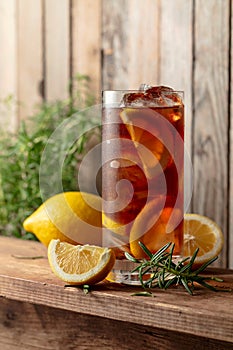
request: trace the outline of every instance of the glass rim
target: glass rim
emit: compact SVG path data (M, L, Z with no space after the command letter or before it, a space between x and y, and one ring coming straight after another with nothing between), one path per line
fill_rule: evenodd
M102 95L101 93L102 99L108 98L108 96L112 95L112 97L114 96L121 95L133 93L146 93L146 90L134 89L117 89L113 90L102 90ZM161 96L168 96L172 94L178 94L184 103L185 96L185 94L184 90L172 90L170 91L163 91L161 92Z
M117 105L122 102L122 97L123 99L124 95L131 94L142 94L146 93L146 90L138 89L139 90L133 89L117 89L113 90L102 90L102 104L106 106L106 105L115 104ZM161 97L168 98L172 98L173 94L180 98L183 105L185 98L185 94L183 90L176 90L166 91L162 91L156 98L156 94L154 97L156 99ZM153 94L152 92L152 96L153 98ZM154 103L156 102L155 100Z
M102 93L107 92L145 92L148 90L132 89L115 89L113 90L109 89L105 89L107 90L102 90ZM163 91L163 93L184 93L184 90L172 90L170 91Z

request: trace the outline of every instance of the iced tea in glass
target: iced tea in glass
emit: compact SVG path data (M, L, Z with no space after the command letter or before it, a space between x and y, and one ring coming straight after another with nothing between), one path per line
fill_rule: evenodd
M138 259L145 258L145 254L138 243L143 242L153 254L167 242L175 242L174 256L181 256L183 239L184 145L184 114L183 93L175 91L168 87L158 87L148 87L135 91L103 91L102 127L102 188L103 210L103 245L111 247L115 250L117 261L109 278L114 281L132 284L137 284L137 275L131 273L132 267L125 257L126 251Z

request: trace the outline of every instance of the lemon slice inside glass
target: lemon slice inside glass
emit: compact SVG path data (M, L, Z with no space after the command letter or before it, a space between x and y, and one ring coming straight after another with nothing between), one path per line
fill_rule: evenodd
M148 179L155 177L155 176L166 168L171 158L170 154L161 139L159 128L159 124L158 113L148 108L125 108L120 114L120 116L125 125L136 148L140 159L142 163L144 171ZM169 135L166 136L172 138L170 131L168 130Z

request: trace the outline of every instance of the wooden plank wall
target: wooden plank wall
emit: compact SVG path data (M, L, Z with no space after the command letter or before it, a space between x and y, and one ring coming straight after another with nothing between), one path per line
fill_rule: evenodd
M231 60L232 54L232 15L232 0L50 0L0 0L0 98L2 99L11 94L21 103L8 111L1 106L0 124L11 130L15 130L21 120L29 117L36 104L44 100L51 100L67 97L70 92L68 88L70 79L77 73L90 75L92 91L100 102L100 89L118 89L137 88L142 82L169 85L185 91L186 117L186 144L192 158L194 173L194 189L190 210L213 218L223 228L225 239L224 251L219 260L219 265L233 267L233 130L233 106L232 91L233 72Z
M17 95L17 68L16 64L17 60L16 31L16 15L15 0L11 0L7 1L0 1L0 42L1 46L0 63L0 100L5 99L10 95L16 97ZM6 104L0 104L0 116L1 125L6 126L8 130L12 131L16 129L17 125L17 120L15 110L15 103L11 109Z
M195 16L195 26L194 30L195 40L194 94L193 107L195 112L193 123L193 155L194 177L194 190L195 196L193 204L194 211L202 212L206 215L210 214L221 226L226 233L228 223L227 219L228 191L228 127L229 117L228 113L229 53L229 24L230 8L226 1L220 1L198 0L196 4L194 16ZM224 262L224 253L221 260ZM226 244L224 250L226 257ZM207 31L207 23L209 27Z

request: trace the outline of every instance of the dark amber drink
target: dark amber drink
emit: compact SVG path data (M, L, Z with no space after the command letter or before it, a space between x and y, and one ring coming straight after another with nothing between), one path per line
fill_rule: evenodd
M166 87L153 87L143 91L117 92L104 92L103 114L102 167L103 227L103 244L115 248L117 259L125 259L124 251L128 251L135 257L140 259L146 257L138 242L142 241L153 253L170 241L175 243L174 255L180 256L182 252L183 236L183 206L184 168L184 106L181 93Z

